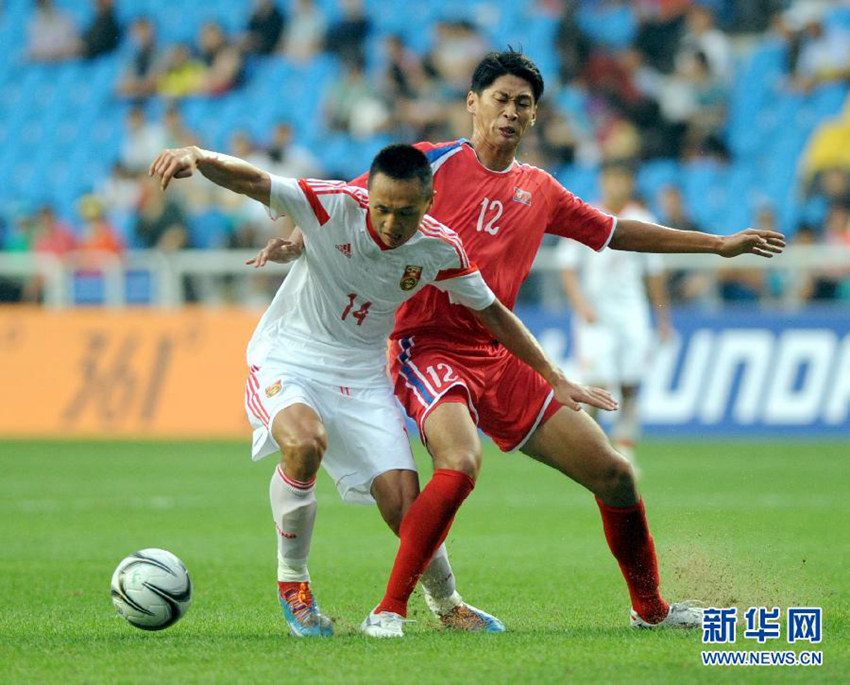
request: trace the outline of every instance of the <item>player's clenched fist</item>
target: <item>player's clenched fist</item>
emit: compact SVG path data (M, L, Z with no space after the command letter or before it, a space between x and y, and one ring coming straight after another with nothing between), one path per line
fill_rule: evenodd
M167 149L160 153L149 168L149 176L159 178L162 190L166 189L172 178L187 178L192 176L197 167L200 156L200 150L195 145L183 148Z
M290 241L279 238L271 238L263 249L254 257L246 261L246 265L252 265L256 268L262 267L269 261L280 263L287 263L293 261L299 257L303 250L303 243Z

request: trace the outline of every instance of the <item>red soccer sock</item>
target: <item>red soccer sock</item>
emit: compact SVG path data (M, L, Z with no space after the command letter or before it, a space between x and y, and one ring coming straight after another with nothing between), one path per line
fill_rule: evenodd
M609 507L597 498L597 502L602 516L604 531L610 550L618 562L627 584L633 607L640 617L649 623L656 623L664 619L668 614L669 606L661 596L659 590L660 581L656 554L653 540L650 534L642 498L637 504L627 507Z
M418 496L404 517L400 529L400 544L385 595L375 612L387 611L406 616L408 600L422 574L438 548L445 539L458 509L474 487L474 480L462 472L446 469L436 469L431 480Z

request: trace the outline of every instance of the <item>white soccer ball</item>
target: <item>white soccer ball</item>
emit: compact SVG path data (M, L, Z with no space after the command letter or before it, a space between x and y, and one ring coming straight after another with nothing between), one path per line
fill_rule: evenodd
M186 612L191 601L192 585L187 569L180 559L168 551L149 547L127 556L118 565L113 574L111 584L112 601L118 613L133 626L151 631L164 629L176 623Z

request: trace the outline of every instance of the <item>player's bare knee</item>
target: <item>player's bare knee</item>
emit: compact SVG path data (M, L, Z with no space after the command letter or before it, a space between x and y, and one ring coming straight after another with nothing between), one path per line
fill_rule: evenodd
M327 447L327 437L323 428L319 427L317 429L300 432L290 432L279 440L282 456L282 461L295 478L308 479L314 477L318 471L322 458Z
M628 461L612 450L611 459L604 469L598 484L596 494L605 502L612 505L627 506L636 502L638 498L636 480L633 466Z
M435 469L445 469L459 471L476 480L482 464L482 455L480 450L460 448L447 449L433 456Z

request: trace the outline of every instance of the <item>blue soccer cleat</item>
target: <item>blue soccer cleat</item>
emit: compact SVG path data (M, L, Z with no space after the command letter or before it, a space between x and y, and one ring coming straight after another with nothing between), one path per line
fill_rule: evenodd
M331 636L333 632L332 623L330 619L321 613L311 592L309 583L303 581L297 589L293 588L279 593L279 600L283 609L283 613L291 634L297 637L316 637Z

